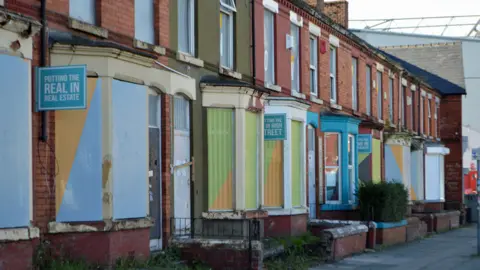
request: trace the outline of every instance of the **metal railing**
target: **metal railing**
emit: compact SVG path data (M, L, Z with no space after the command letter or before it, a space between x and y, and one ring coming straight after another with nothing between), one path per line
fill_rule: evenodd
M256 240L260 240L261 236L260 221L256 219L217 219L195 218L172 218L170 223L171 227L171 232L172 238L194 238L217 239Z

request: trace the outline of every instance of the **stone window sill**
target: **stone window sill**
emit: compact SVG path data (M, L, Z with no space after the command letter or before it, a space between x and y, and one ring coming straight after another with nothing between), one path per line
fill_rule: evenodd
M304 207L297 207L299 208L283 209L285 208L277 209L268 209L268 216L274 216L293 215L297 215L304 214L308 213L308 209Z
M281 92L281 87L277 85L273 85L268 83L265 83L264 86L266 88L277 92Z
M378 121L379 123L384 124L384 121L382 119L378 119Z
M225 211L203 212L201 216L205 219L224 219L235 220L253 218L259 218L268 216L268 214L266 210L244 210L242 211Z
M200 59L194 57L188 54L180 52L177 52L177 60L183 62L200 67L204 67L204 61Z
M238 72L234 71L224 67L220 67L219 69L219 73L224 75L227 76L240 80L242 79L242 74Z
M304 94L292 89L291 94L293 96L298 98L305 99L305 95Z
M145 50L152 51L156 53L161 55L165 55L166 54L166 50L164 47L147 43L142 41L138 40L135 39L133 43L135 43L132 45L136 48Z
M73 29L77 30L94 35L100 37L104 38L108 38L108 30L104 28L93 25L73 18L69 18L69 27Z
M25 227L23 228L18 228L0 229L0 242L7 241L13 241L28 240L36 238L39 238L40 234L40 230L38 228L34 227Z
M338 110L342 110L342 106L338 105L339 104L333 103L331 101L330 106L332 108Z
M310 101L317 104L321 105L323 104L323 100L320 99L315 96L311 95L310 97Z
M153 226L153 220L147 217L147 218L132 219L126 220L115 221L105 220L96 222L82 223L55 222L50 222L48 225L48 232L53 234L58 233L86 232L118 231L127 230L149 228Z

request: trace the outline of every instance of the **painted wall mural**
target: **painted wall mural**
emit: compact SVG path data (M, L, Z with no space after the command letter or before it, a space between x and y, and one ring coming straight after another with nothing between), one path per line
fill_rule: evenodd
M144 217L148 215L148 189L147 185L148 181L148 105L147 90L146 86L113 80L112 89L112 124L113 128L112 155L113 202L113 215L114 219L138 218Z
M0 182L0 228L20 227L28 226L30 222L31 200L31 161L32 157L31 142L31 112L30 61L14 56L4 55L0 54L0 77L2 97L0 99L0 169L1 173Z
M87 109L81 110L55 111L55 146L58 163L58 174L55 180L56 188L56 221L61 222L94 221L102 219L102 121L101 79L95 78L87 78Z

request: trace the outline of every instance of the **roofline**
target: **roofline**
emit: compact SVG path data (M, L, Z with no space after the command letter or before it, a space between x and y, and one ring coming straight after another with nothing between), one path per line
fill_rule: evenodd
M366 29L362 29L350 28L349 30L353 32L360 32L371 33L388 35L405 36L419 37L428 38L442 39L446 40L459 41L463 41L480 42L480 39L463 37L442 36L431 35L425 34L402 33L398 32L391 32L374 30Z
M289 0L293 5L298 7L308 13L315 18L321 22L329 26L334 30L345 36L350 39L361 47L369 51L374 55L378 57L384 61L390 64L406 74L415 80L434 90L440 93L437 89L435 89L431 86L425 81L419 77L407 71L401 64L394 61L389 56L385 55L381 49L377 48L360 37L356 35L350 30L339 24L335 22L330 18L324 14L319 12L314 8L310 6L302 0Z

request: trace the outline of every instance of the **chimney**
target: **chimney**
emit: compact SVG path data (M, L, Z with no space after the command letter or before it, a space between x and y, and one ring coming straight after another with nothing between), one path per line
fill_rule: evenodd
M348 2L345 0L339 0L337 1L333 1L325 3L323 10L323 13L332 19L335 23L339 24L348 29ZM324 1L318 0L317 9L318 11L318 4Z
M324 0L317 0L316 6L316 10L320 13L323 13L324 9Z

